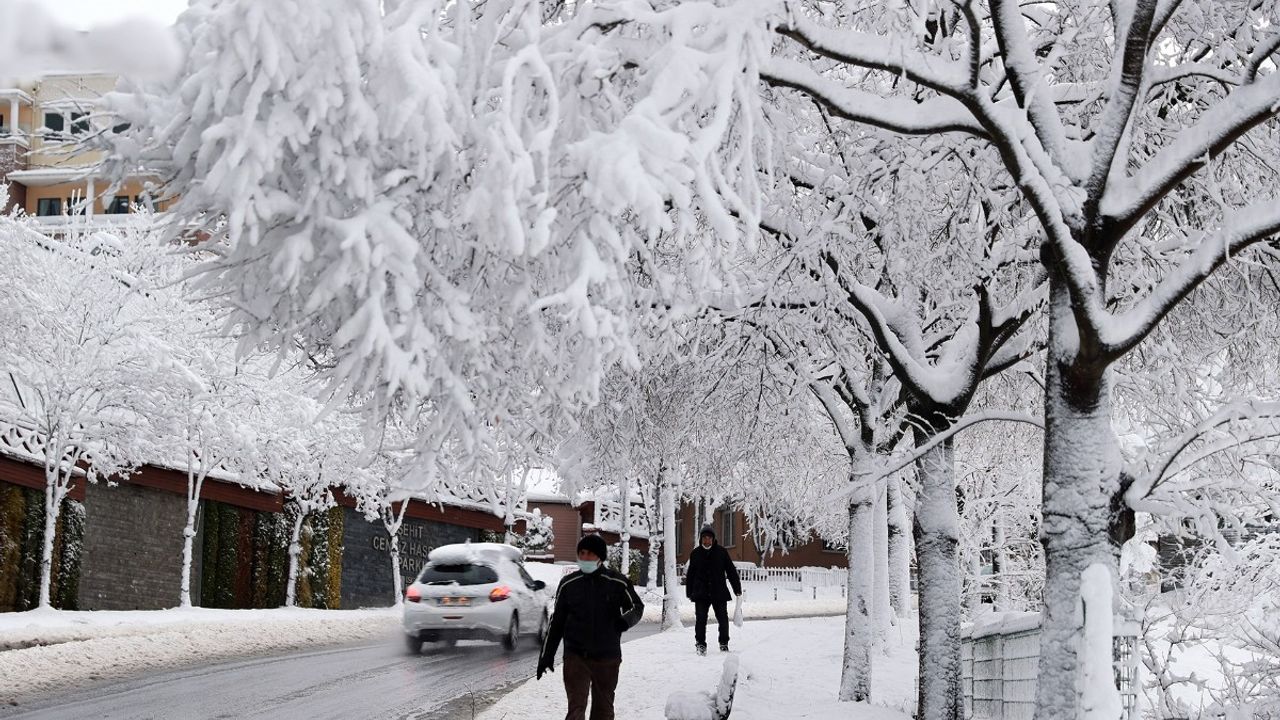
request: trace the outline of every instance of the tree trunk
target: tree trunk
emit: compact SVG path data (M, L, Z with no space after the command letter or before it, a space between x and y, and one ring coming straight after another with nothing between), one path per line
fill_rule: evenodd
M398 526L395 533L391 534L389 541L389 554L392 566L394 601L394 605L398 607L402 605L404 600L404 594L403 579L401 571L398 541Z
M873 524L874 508L872 488L855 493L849 504L849 536L847 546L848 565L846 601L847 605L845 638L839 699L843 701L869 701L871 697L871 651L874 641L872 612L874 580L874 537ZM853 482L864 482L859 476Z
M192 607L191 594L191 572L193 560L194 540L196 533L195 527L198 515L199 499L205 475L204 470L198 473L189 465L188 477L187 517L183 532L183 546L182 565L180 585L180 607L187 608Z
M1036 706L1038 717L1079 717L1077 641L1081 623L1078 611L1082 571L1098 562L1111 570L1113 577L1118 571L1119 548L1110 541L1112 501L1120 492L1121 459L1118 442L1111 425L1111 373L1104 362L1085 363L1075 356L1080 344L1064 286L1055 279L1050 288L1050 335L1046 369L1044 467L1041 540L1045 553L1046 572Z
M896 474L887 480L886 497L888 517L888 574L890 603L897 617L904 618L908 615L911 607L910 596L910 530L906 505L902 496L900 479Z
M954 449L949 439L935 447L917 461L919 485L914 523L919 579L919 689L917 717L921 720L962 720L960 644L961 580L957 555L959 522L954 485ZM931 433L916 431L916 443L921 446L929 441Z
M51 592L53 556L58 517L62 498L65 493L62 482L61 471L55 468L51 470L46 464L45 509L45 517L41 559L38 607L44 609L51 608Z
M660 495L663 529L663 547L664 591L662 621L661 626L663 630L682 627L679 604L679 594L680 586L676 568L676 542L666 542L667 538L676 538L675 525L675 493L666 471L659 470Z
M620 563L620 572L625 576L629 576L630 564L629 552L630 548L630 525L629 480L624 476L620 484L621 505L620 510L620 526L619 531L621 552Z
M299 566L301 551L300 537L304 518L303 513L299 511L293 525L290 544L288 550L289 564L285 607L296 607L297 580L299 573Z
M196 534L195 526L198 513L198 494L194 498L189 495L187 506L187 518L183 533L183 539L182 572L180 590L180 607L187 608L192 607L191 596L191 573L193 558L193 547Z
M886 486L882 481L877 484L873 515L874 580L873 591L873 627L875 644L879 649L884 647L893 623L893 615L890 603L889 584L888 541L888 524Z

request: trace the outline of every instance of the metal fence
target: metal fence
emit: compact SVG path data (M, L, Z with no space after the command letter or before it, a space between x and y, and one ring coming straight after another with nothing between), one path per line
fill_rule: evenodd
M760 583L784 589L803 590L807 588L843 586L846 582L847 571L841 568L789 567L744 567L738 566L739 579L745 583ZM683 563L677 566L677 576L683 579L686 569Z
M1030 720L1034 717L1038 672L1040 618L1038 613L1022 613L995 624L980 626L967 630L962 640L962 687L966 717L975 720ZM1137 720L1137 671L1139 626L1135 622L1117 619L1113 635L1113 661L1116 686L1120 692L1123 709L1123 720Z

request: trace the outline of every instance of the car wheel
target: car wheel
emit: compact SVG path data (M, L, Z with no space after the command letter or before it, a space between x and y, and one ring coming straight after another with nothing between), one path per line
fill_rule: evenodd
M420 652L424 641L418 635L406 635L405 638L406 644L406 648L411 655L418 655Z
M508 651L513 651L516 647L519 636L519 625L518 614L513 611L510 621L508 629L506 634L502 641L503 647Z

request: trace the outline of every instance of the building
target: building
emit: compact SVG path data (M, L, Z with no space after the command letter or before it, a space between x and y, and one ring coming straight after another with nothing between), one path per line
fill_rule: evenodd
M102 153L85 150L84 141L94 134L114 130L91 116L95 101L115 88L117 77L99 73L50 74L17 87L0 88L0 184L9 184L9 197L3 211L20 208L53 231L82 216L103 224L124 221L132 211L142 206L147 182L143 177L128 178L111 190L114 179L101 174Z
M716 531L718 541L728 552L732 560L751 564L760 567L808 567L847 568L847 556L843 549L827 543L815 534L803 545L787 548L785 552L780 547L764 548L757 545L743 512L727 505L713 510L711 524ZM679 564L684 564L698 542L705 515L696 503L687 502L680 504L676 514L676 557Z

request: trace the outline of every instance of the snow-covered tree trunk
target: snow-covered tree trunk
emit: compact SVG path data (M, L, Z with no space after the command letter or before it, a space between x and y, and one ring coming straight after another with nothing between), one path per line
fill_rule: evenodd
M393 579L393 588L396 606L401 606L403 603L403 580L400 562L400 556L397 532L389 537L389 553L392 567Z
M679 592L680 587L676 567L676 549L678 542L664 542L666 538L676 538L675 521L675 494L668 472L660 469L659 489L664 541L663 546L664 590L662 620L661 626L663 630L681 627Z
M873 513L873 545L874 559L873 612L873 623L874 638L877 648L883 647L887 639L889 629L893 624L893 615L890 603L889 586L888 537L888 522L886 484L880 481L877 485Z
M1050 336L1046 368L1044 467L1041 541L1046 555L1045 600L1042 618L1037 706L1040 716L1073 718L1079 715L1077 684L1079 629L1077 606L1083 570L1097 562L1118 573L1119 552L1109 535L1113 499L1119 495L1122 460L1118 440L1111 423L1111 372L1104 363L1072 362L1078 355L1078 341L1065 287L1056 282L1050 293Z
M180 587L180 607L187 608L192 607L191 592L191 575L200 495L207 472L204 468L205 463L196 459L192 452L188 451L188 462L187 509L186 520L183 531L183 548ZM195 463L201 463L201 468L197 470Z
M910 528L906 506L901 491L900 478L896 474L887 479L886 498L888 517L888 581L889 601L898 618L905 618L911 609L909 584L910 564Z
M56 466L50 467L50 461L46 460L45 519L41 558L38 608L45 609L51 607L51 590L53 559L53 554L57 524L61 502L66 493L67 482L64 482L62 470ZM68 475L72 472L69 466L66 471Z
M301 534L304 518L303 512L298 511L292 527L288 552L289 560L285 607L296 607L297 583L301 553Z
M839 697L840 701L867 701L871 699L871 652L874 641L872 610L874 579L874 530L874 504L871 489L854 494L849 505L849 536L847 546L848 565L846 601L847 608L844 649ZM855 474L855 482L864 481Z
M936 446L917 461L918 489L915 517L916 554L919 571L919 692L917 717L921 720L962 720L960 644L961 582L958 554L959 518L956 503L954 481L954 449L949 440ZM917 431L916 439L918 446L928 442L930 434Z
M1113 624L1114 616L1112 598L1113 568L1103 563L1095 563L1083 570L1080 596L1083 613L1083 629L1080 688L1081 702L1080 720L1112 720L1123 715L1122 701L1114 680L1113 651Z
M629 498L630 486L628 477L623 475L620 485L620 526L619 531L621 548L620 571L624 576L629 576L630 558L629 554L630 548L630 505Z

